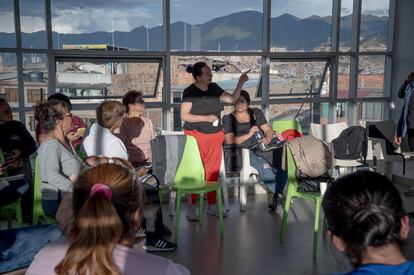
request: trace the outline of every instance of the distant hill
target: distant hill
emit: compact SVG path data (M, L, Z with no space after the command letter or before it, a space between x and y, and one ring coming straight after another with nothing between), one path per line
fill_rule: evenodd
M221 51L248 50L261 50L262 40L262 13L255 11L244 11L216 18L202 24L191 25L183 22L176 22L171 25L171 48L175 50L216 50L220 47ZM298 18L289 14L284 14L271 19L271 47L285 47L289 50L302 50L309 51L316 47L328 42L331 31L330 16L325 17L313 16L303 19ZM58 39L60 46L64 44L112 44L112 32L100 32L76 34L58 34L54 31L53 36L54 47L57 48ZM147 50L147 31L145 27L138 27L128 32L115 31L115 45L140 50ZM365 37L374 35L385 39L387 31L387 17L381 17L369 15L362 15L361 35ZM163 50L163 30L162 25L148 29L149 43L149 49L155 51ZM34 49L42 46L46 37L44 31L32 33L21 33L26 45L32 45ZM351 37L351 27L352 17L349 15L341 18L341 42L349 45ZM14 34L0 33L0 39L5 47L14 47ZM184 44L184 37L187 42Z

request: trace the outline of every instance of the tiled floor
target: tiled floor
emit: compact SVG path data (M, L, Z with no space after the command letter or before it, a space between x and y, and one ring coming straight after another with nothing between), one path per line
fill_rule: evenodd
M240 213L237 198L230 199L230 210L225 220L225 233L224 238L220 240L218 218L204 214L202 225L187 221L185 217L185 203L182 210L180 224L180 232L177 251L157 254L166 257L187 267L195 275L230 274L251 275L270 274L331 274L350 270L351 268L346 259L332 247L327 236L324 238L320 228L318 243L318 256L316 261L312 259L312 241L314 209L314 204L295 199L289 214L286 237L283 243L279 243L279 233L282 216L282 210L279 206L276 212L270 213L267 209L267 195L252 195L248 197L247 211ZM411 233L406 248L410 259L414 259L414 220L411 218ZM414 197L409 197L402 195L407 211L414 211ZM402 192L409 188L406 184L397 184L397 188ZM172 228L174 218L166 217L165 222ZM141 249L143 240L134 245L137 249Z

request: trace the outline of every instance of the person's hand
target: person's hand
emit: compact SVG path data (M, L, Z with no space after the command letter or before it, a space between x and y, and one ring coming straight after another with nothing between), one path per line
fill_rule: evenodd
M218 117L214 115L207 115L206 117L206 121L212 123L217 120L218 120Z
M259 127L258 126L254 126L249 129L249 133L250 135L254 135L256 132L260 131Z
M266 145L270 143L271 142L271 138L265 137L257 142L262 143Z
M239 82L241 84L243 84L249 80L249 78L247 74L250 72L250 69L240 75Z
M399 146L400 144L401 146L402 138L401 137L397 137L397 135L394 139L394 143Z
M78 135L74 132L71 132L67 134L67 138L72 142L77 140L81 138L82 137Z
M78 178L78 176L76 175L71 175L70 177L69 175L69 180L73 182L75 182Z

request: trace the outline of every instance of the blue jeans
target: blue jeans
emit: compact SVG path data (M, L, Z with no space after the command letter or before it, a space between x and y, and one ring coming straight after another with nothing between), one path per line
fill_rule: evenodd
M35 255L45 246L49 243L61 237L63 234L57 225L36 225L38 226L33 226L0 231L0 273L2 273L26 267L33 261Z
M279 169L272 168L270 164L266 160L261 157L256 155L254 152L250 151L250 165L256 169L259 173L261 179L273 193L282 193L287 180L287 172L283 170ZM276 169L276 174L275 172Z

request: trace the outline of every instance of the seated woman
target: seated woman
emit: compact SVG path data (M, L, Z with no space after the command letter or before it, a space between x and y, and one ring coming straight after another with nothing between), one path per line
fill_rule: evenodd
M79 173L81 162L67 137L72 125L72 115L68 106L64 101L56 100L51 100L46 102L36 105L35 112L35 118L43 129L47 131L46 139L40 146L38 150L38 158L42 183L42 201L43 209L46 215L55 216L64 192L72 192L73 183L76 179Z
M249 108L250 100L250 96L246 91L242 90L239 97L236 101L234 107L234 111L228 115L223 116L222 120L225 136L225 144L234 144L239 147L250 148L258 142L261 143L268 144L272 139L274 133L267 121L262 111L256 108ZM250 164L259 172L261 180L263 181L274 194L274 198L273 203L268 207L272 210L275 210L276 208L278 194L282 193L287 179L285 175L285 171L278 169L276 173L283 174L279 177L283 180L276 180L275 169L271 167L270 163L272 162L272 154L270 151L270 156L267 156L267 161L257 150L250 150ZM263 139L257 141L254 135L257 131L262 131L264 135Z
M85 129L86 126L82 119L74 115L72 117L72 123L70 131L67 136L67 137L71 142L72 146L76 149L82 142L83 137L83 133L79 133L77 129ZM70 112L72 109L72 105L69 98L65 95L61 93L56 93L49 96L47 100L52 100L52 99L64 101L67 105ZM44 141L47 136L47 131L41 127L38 123L36 126L35 134L36 132L36 138L39 144L40 144Z
M85 159L83 171L74 185L73 192L73 204L75 220L70 236L58 240L48 245L39 252L30 266L26 274L161 274L191 274L186 268L162 257L147 254L137 251L132 248L141 218L142 197L141 184L136 180L135 172L127 161L121 159L99 158L94 157Z
M24 174L28 180L32 177L32 173L29 161L28 160L29 156L36 151L36 145L34 140L26 128L25 125L20 122L13 119L12 111L6 99L0 98L0 149L2 150L5 160L10 162L7 167L7 174L10 176L20 174Z
M97 122L92 125L88 135L85 137L83 145L88 156L99 155L107 157L115 157L127 160L129 159L127 150L123 142L113 134L121 126L125 112L125 108L122 103L115 101L107 101L100 104L96 110ZM157 189L157 182L154 180L153 182L155 186L148 189L144 189L146 196L146 204L144 208L146 239L144 249L151 251L170 251L176 248L175 244L163 239L162 236L164 233L164 226L162 218L161 208L159 203ZM137 176L142 176L146 174L146 168L137 170Z
M324 196L323 203L323 208L327 222L328 230L331 240L335 247L347 256L354 270L345 274L391 274L395 275L402 274L414 274L414 263L406 258L403 252L403 244L409 233L409 220L403 209L402 202L398 191L395 187L385 176L372 172L365 171L348 175L338 179L329 187Z
M90 127L88 135L84 138L83 147L88 156L95 155L102 155L108 157L118 157L127 160L128 158L128 154L125 145L119 138L114 135L114 132L121 126L123 118L125 114L125 108L122 103L115 101L104 101L96 109L96 113L97 121Z
M122 140L126 147L129 157L129 161L135 166L140 166L140 165L152 162L151 149L151 140L155 138L155 133L151 119L142 116L145 109L143 94L143 92L133 90L126 93L123 97L122 102L126 108L127 116L123 120L122 125L117 136Z

